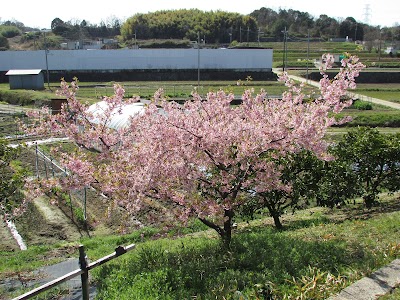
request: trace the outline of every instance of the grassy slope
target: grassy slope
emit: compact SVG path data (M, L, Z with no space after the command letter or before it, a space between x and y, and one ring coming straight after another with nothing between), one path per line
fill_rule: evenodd
M310 209L284 216L285 231L277 231L272 227L270 218L239 224L238 230L235 234L231 251L222 252L213 232L195 237L191 236L175 240L165 239L148 242L139 246L137 250L115 263L114 267L96 271L95 277L104 288L99 291L103 297L109 299L128 299L134 295L151 299L151 292L145 292L149 285L154 288L154 295L164 295L166 299L187 299L191 296L197 296L201 299L234 299L233 295L238 291L250 299L260 298L267 288L280 300L285 294L293 297L302 295L307 299L322 299L400 256L400 241L398 232L400 223L399 200L397 195L389 201L385 199L382 207L367 212L358 206L353 206L340 210L331 210L320 208Z
M313 208L284 215L283 220L286 229L280 232L273 228L271 218L265 217L246 223L240 223L237 230L234 234L231 252L222 251L215 232L208 230L181 236L191 230L180 228L163 233L151 228L143 229L128 235L118 235L88 238L84 238L74 243L64 243L48 246L35 246L23 252L3 252L0 267L1 276L11 277L17 272L29 270L65 257L77 256L77 247L79 243L84 244L91 261L113 252L116 245L136 243L137 249L91 272L99 285L99 292L104 299L152 299L157 295L164 299L185 299L197 295L199 299L231 299L237 290L251 300L261 296L260 290L269 288L274 295L281 299L286 294L293 297L302 295L307 298L322 299L386 264L396 258L400 258L400 229L399 195L388 196L383 194L381 206L367 212L358 204L339 209ZM204 229L193 223L193 230Z

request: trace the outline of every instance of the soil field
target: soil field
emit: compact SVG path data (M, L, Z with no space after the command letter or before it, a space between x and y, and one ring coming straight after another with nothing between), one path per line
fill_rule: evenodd
M111 218L108 217L108 199L100 195L97 191L92 188L87 188L86 191L80 190L69 194L67 199L57 197L56 195L49 195L37 198L34 202L28 205L28 212L15 220L16 227L27 245L37 245L42 243L51 244L61 241L78 241L80 237L87 236L110 234L114 234L134 228L137 221L123 216L123 213L117 214L112 214ZM53 172L49 161L45 160L39 155L37 159L35 147L23 149L19 159L22 165L30 170L31 174L37 174L41 177L52 176ZM86 202L86 211L87 221L85 225L82 215L84 211L84 202ZM39 230L32 230L33 223ZM36 164L38 168L38 173L36 170Z
M118 210L109 216L108 212L109 200L97 192L94 188L89 187L84 190L75 191L68 194L60 194L45 195L36 199L28 205L26 213L14 220L16 228L27 246L44 244L48 245L57 243L61 241L76 242L82 237L100 235L117 234L123 232L129 232L142 223L134 218L126 216L122 210ZM40 176L41 178L55 176L64 176L63 171L56 167L57 163L53 159L54 164L51 163L52 159L45 159L37 153L35 146L23 148L18 159L20 166L26 168L29 172L31 176ZM9 230L3 222L0 227L0 250L14 251L19 249L18 245L12 236ZM86 211L86 223L84 216ZM12 143L16 143L15 139Z

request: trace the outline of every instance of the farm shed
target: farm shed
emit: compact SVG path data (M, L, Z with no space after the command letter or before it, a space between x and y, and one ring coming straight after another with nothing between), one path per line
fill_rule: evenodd
M44 89L44 77L41 69L20 69L16 70L9 70L6 74L9 78L10 89L28 89L39 90Z

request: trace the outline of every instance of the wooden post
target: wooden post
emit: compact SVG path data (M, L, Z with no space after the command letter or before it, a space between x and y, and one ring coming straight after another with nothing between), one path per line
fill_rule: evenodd
M79 245L79 261L80 269L84 272L81 274L82 290L82 299L85 300L89 300L89 274L87 266L88 266L87 257L83 245Z

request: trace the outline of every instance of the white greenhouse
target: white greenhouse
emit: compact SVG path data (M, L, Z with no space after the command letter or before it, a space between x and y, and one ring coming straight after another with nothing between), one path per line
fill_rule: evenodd
M130 120L130 117L133 117L144 112L145 103L141 102L138 102L126 105L125 105L121 111L115 109L112 113L111 118L106 125L110 128L117 130L122 128L126 128L129 124ZM100 101L90 106L87 111L92 114L94 118L91 121L96 124L98 124L104 114L107 107L107 101Z

